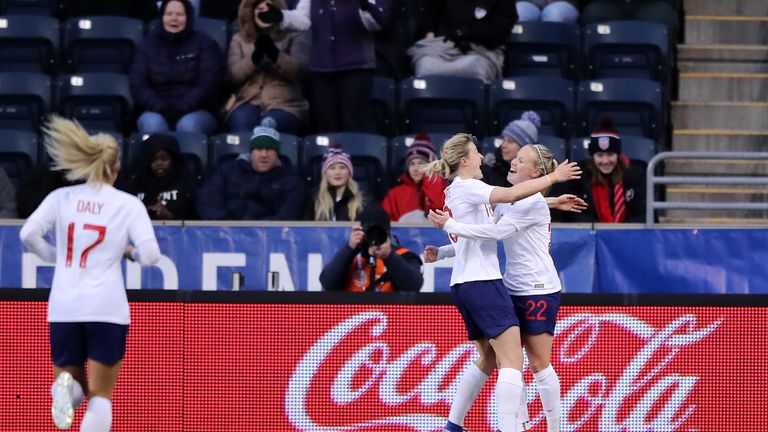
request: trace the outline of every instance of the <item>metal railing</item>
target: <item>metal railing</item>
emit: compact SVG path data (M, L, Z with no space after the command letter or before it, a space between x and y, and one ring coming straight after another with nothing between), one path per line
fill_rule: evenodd
M768 203L754 203L734 202L722 203L700 202L666 201L656 201L654 192L656 184L706 184L731 185L735 184L744 185L768 185L768 177L709 176L655 176L655 170L659 162L669 159L703 159L716 160L720 159L737 160L768 160L768 152L662 152L653 157L647 166L647 173L646 226L652 226L656 209L730 210L768 210Z

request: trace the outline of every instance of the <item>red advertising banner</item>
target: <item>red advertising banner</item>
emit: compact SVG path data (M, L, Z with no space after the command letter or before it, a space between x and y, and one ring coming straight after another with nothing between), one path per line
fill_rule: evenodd
M459 314L448 305L341 305L144 303L133 303L127 353L114 398L113 431L439 431L444 424L461 371L472 361L474 347L467 341ZM768 314L764 308L736 307L614 307L568 306L561 308L552 360L562 383L562 431L759 431L768 425L768 365L764 362L768 347ZM2 301L0 311L0 431L51 431L49 387L52 380L44 302ZM494 430L493 376L471 410L464 427L474 432ZM527 371L529 410L535 431L547 430L532 375ZM77 430L84 408L80 408L72 430Z

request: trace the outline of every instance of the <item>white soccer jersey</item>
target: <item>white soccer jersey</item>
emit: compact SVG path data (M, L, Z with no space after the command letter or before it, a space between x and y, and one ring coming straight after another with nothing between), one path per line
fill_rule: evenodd
M147 242L156 242L154 231L145 207L136 197L118 190L107 184L97 186L88 183L59 189L48 195L27 221L21 231L39 228L45 233L55 226L56 250L56 264L48 308L48 322L105 322L128 325L131 320L121 267L121 261L129 241L138 246Z
M462 238L451 234L451 230L446 230L454 246L455 256L450 285L472 281L494 280L501 278L497 253L497 244L495 240L482 240ZM465 180L456 177L445 190L445 206L447 210L455 220L472 225L493 223L493 211L490 204L490 195L494 187L486 184L479 180L471 179Z
M457 220L446 223L445 230L468 238L490 240L503 240L506 259L506 265L504 275L504 283L512 295L541 295L561 291L561 284L549 251L551 241L550 212L545 198L539 193L512 204L498 204L495 209L496 224L472 225Z

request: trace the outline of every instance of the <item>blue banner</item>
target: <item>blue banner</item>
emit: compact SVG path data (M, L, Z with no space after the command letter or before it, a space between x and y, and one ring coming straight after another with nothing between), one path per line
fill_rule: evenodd
M768 231L747 229L675 230L554 228L551 251L565 292L631 293L768 293ZM157 226L155 229L163 256L156 266L143 268L132 262L124 266L126 285L132 289L230 290L235 286L233 275L243 276L242 290L267 290L272 280L276 289L291 291L320 291L319 275L323 267L346 241L350 230L349 226ZM1 226L0 231L0 287L50 287L53 271L51 266L23 249L18 238L19 226ZM447 237L441 230L424 227L394 227L393 232L403 246L419 254L427 244L439 246L449 243ZM452 259L425 265L422 292L447 292L449 288ZM499 260L504 263L503 249L499 246Z

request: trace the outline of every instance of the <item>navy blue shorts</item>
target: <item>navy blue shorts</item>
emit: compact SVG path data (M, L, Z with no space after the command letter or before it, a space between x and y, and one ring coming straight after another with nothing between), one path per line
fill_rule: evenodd
M107 365L112 365L122 361L125 351L128 329L128 325L99 322L49 322L51 354L54 365L58 367L73 366L82 367L88 358Z
M484 281L475 281L452 285L451 290L455 304L461 314L467 330L469 340L490 339L499 335L509 328L519 325L514 306L506 288L501 279Z
M551 294L541 295L519 296L511 296L515 309L516 313L520 320L520 324L521 334L536 335L546 333L554 335L557 315L559 310L561 293L557 292Z

